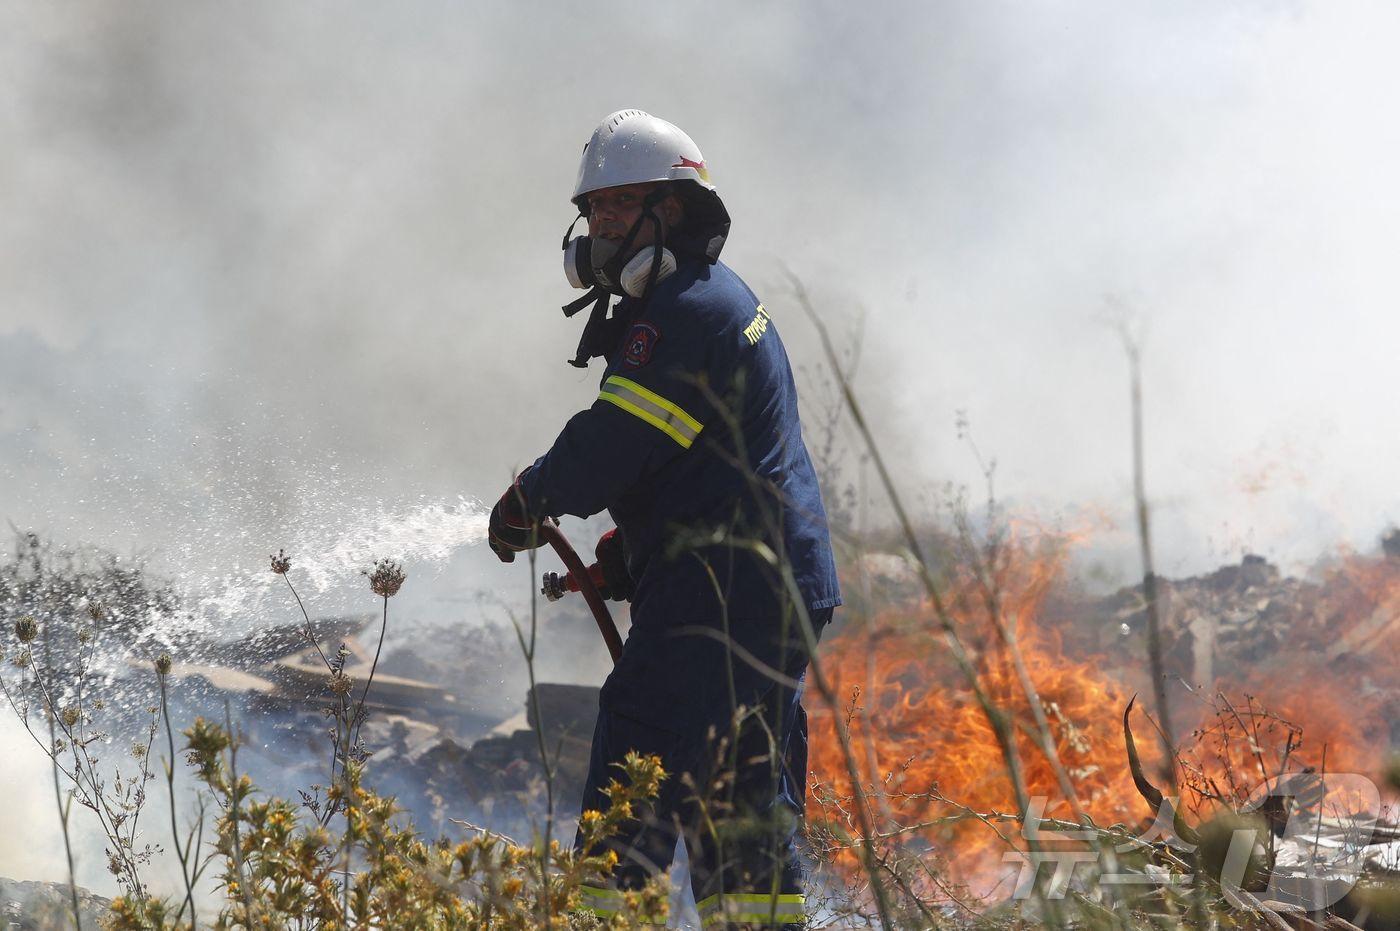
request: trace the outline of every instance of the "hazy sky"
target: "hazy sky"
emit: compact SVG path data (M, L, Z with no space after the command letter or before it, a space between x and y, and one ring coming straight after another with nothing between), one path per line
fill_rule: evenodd
M735 222L725 257L762 295L798 364L816 363L814 335L783 287L780 259L804 278L838 333L863 332L856 384L910 497L933 502L942 482L976 482L977 466L953 425L962 410L1011 507L1095 530L1093 544L1111 561L1130 551L1127 362L1106 317L1113 296L1143 328L1149 475L1165 572L1201 571L1249 548L1297 565L1340 543L1366 548L1400 515L1397 299L1397 6L1343 2L745 3L504 4L244 3L4 4L0 24L0 517L64 541L146 553L173 574L248 576L280 545L314 551L409 514L450 544L480 537L471 501L491 499L595 393L597 374L566 367L580 328L557 310L570 297L557 251L582 143L608 111L637 106L680 124L699 142ZM420 585L403 596L421 612L497 585L525 592L526 570L499 568L480 545L446 558L412 546Z
M736 223L725 257L767 301L799 365L816 363L815 340L784 288L779 259L803 276L839 333L864 331L856 383L911 497L932 501L942 481L976 482L977 466L953 426L964 410L982 453L999 461L999 490L1011 506L1079 526L1095 514L1103 552L1123 549L1130 484L1125 357L1105 317L1114 296L1145 331L1149 477L1165 571L1196 571L1249 548L1297 562L1339 542L1367 547L1400 510L1392 483L1400 445L1391 417L1400 332L1389 260L1397 244L1395 7L1344 3L740 3L707 7L555 5L524 16L510 4L9 4L0 13L0 516L58 538L243 573L312 524L333 538L349 509L394 513L417 504L495 498L513 468L531 460L595 391L596 375L564 366L579 332L557 309L569 297L557 251L581 144L605 112L636 105L681 124L699 141ZM452 561L448 588L511 580L479 549Z

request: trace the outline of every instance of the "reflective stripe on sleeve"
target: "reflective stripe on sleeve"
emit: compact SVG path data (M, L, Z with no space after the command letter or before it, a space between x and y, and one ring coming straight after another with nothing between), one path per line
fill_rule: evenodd
M683 448L689 448L703 428L702 424L677 405L644 387L628 379L615 375L606 379L600 392L599 399L611 403L657 428L677 442Z
M768 894L720 893L708 897L696 905L704 927L708 928L722 921L735 922L764 922L775 920L781 923L796 923L805 916L805 897L801 894L786 894L774 896Z

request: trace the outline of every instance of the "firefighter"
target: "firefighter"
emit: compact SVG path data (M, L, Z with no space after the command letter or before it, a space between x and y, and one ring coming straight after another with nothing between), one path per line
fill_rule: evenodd
M550 450L523 471L491 511L489 542L503 562L539 544L538 522L566 514L586 518L607 508L618 530L598 547L610 597L631 601L631 626L621 657L602 688L582 809L606 809L602 792L628 750L660 755L668 776L654 806L613 841L620 858L611 889L585 889L590 908L603 916L617 910L623 889L636 888L669 865L678 835L687 843L693 889L705 925L802 927L804 904L800 863L793 841L806 803L807 735L800 694L809 651L841 600L816 473L802 438L794 377L773 316L719 256L731 223L696 143L676 126L636 109L609 114L585 146L573 199L588 235L565 239L565 271L572 286L589 291L565 313L593 305L573 365L601 355L606 363L596 401L569 420Z

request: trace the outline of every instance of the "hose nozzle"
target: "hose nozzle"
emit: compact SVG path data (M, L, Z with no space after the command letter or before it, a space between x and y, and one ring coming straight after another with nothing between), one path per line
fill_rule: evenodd
M541 593L548 601L553 602L562 599L569 589L565 580L559 573L551 571L543 574Z

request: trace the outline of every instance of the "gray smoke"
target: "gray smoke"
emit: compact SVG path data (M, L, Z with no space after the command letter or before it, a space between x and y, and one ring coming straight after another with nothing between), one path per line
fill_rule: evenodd
M596 376L566 367L579 331L557 309L569 297L557 253L580 145L607 111L636 105L683 125L701 145L736 223L725 257L762 295L797 360L815 366L816 342L783 285L779 260L801 275L843 340L862 333L857 385L908 495L927 509L944 481L978 486L978 466L953 425L963 411L1010 507L1058 525L1093 528L1094 551L1118 577L1132 565L1126 361L1104 311L1112 296L1145 327L1148 457L1162 571L1193 572L1249 549L1295 564L1339 543L1367 547L1400 510L1393 484L1400 434L1389 427L1400 333L1390 264L1397 247L1393 50L1400 10L1343 2L1126 4L1103 1L1070 5L787 2L606 7L558 4L526 14L513 4L165 3L6 5L0 18L0 516L59 540L148 553L167 573L208 579L261 572L266 556L313 524L332 540L340 513L370 520L465 499L489 502L596 391ZM477 590L526 591L531 580L478 547L411 565L406 613L469 618Z

